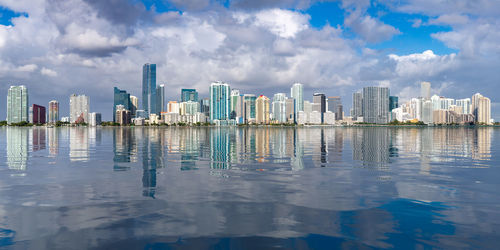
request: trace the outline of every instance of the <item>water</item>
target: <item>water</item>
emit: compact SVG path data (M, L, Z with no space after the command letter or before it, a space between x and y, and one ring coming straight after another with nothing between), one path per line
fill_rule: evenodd
M0 127L0 246L9 249L54 249L123 248L146 249L181 248L253 249L277 247L303 249L334 248L497 248L500 240L500 208L499 129L488 128L240 128L23 128Z

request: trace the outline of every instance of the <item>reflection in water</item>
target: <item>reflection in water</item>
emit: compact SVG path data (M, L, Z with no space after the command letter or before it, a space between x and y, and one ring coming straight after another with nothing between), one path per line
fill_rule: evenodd
M58 155L59 149L59 136L60 130L59 130L56 128L48 128L47 131L48 136L49 154L52 157L54 157Z
M31 142L33 152L45 149L46 147L46 131L45 127L35 127L33 128L32 129L32 144Z
M69 145L70 149L69 152L69 156L71 161L87 161L89 158L89 147L88 138L89 140L88 134L89 130L84 127L74 127L69 130Z
M28 157L28 142L29 130L24 128L8 127L6 132L7 134L7 164L9 169L18 170L26 170Z
M164 135L160 129L155 128L151 128L142 130L142 152L143 174L142 181L144 190L143 191L143 196L148 196L154 198L156 190L157 168L164 168L164 152L162 142L164 142Z

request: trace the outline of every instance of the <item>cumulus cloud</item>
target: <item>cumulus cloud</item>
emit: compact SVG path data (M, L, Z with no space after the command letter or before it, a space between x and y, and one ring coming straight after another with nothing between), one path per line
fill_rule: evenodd
M51 77L56 77L58 75L56 71L43 67L40 72L42 73L40 74Z
M428 50L421 53L417 53L408 55L400 56L391 53L388 57L397 63L395 68L396 72L399 76L405 77L412 76L431 76L435 75L456 65L456 54L453 54L441 56L434 54L432 50Z
M256 19L255 25L262 26L268 29L273 33L281 37L286 38L294 37L297 33L303 30L307 29L308 25L309 16L301 14L297 12L290 11L281 9L271 9L258 12L255 17Z

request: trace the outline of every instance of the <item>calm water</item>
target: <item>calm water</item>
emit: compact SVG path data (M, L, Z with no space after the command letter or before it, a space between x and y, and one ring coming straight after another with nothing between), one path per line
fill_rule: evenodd
M469 129L463 128L185 128L10 128L0 128L0 246L12 249L134 248L139 249L185 248L250 249L279 247L300 249L341 247L346 248L497 248L500 241L500 129L490 128Z

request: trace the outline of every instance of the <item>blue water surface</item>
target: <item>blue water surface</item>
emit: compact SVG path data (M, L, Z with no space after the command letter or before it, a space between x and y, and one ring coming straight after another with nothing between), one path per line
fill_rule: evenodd
M17 249L256 249L283 248L291 249L374 248L422 249L435 248L476 248L497 249L500 242L500 160L498 155L500 129L489 127L471 128L307 127L303 128L281 127L160 127L100 128L72 127L49 128L39 127L28 128L4 127L0 130L0 248Z

